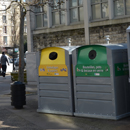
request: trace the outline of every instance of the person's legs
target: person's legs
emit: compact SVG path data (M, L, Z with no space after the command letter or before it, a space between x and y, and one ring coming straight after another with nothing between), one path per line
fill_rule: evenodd
M2 71L3 77L5 77L6 69L6 65L2 65Z
M4 78L4 65L2 65L2 75Z
M5 77L6 71L6 65L4 65L3 68L4 74L3 72L3 77Z

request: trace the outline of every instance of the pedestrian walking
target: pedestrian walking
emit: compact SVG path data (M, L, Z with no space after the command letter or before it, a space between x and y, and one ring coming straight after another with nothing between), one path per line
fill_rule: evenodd
M7 65L6 67L6 62L7 62L9 66L9 63L7 57L6 57L4 52L2 52L2 56L1 56L0 60L2 67L2 73L3 77L5 77Z

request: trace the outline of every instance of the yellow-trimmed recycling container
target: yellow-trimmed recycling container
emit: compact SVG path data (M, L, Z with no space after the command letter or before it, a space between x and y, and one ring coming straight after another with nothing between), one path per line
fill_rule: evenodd
M72 52L73 66L74 91L75 110L74 114L75 116L88 117L99 118L108 119L112 119L116 120L129 116L130 112L130 85L128 82L128 69L127 48L127 44L123 43L124 44L112 44L94 45L90 45L82 46L77 48Z
M60 114L69 115L73 115L74 107L73 95L72 76L72 57L71 53L76 47L77 46L73 46L69 47L70 46L67 46L63 47L48 47L41 50L40 63L38 70L38 107L37 111L39 112L48 113Z

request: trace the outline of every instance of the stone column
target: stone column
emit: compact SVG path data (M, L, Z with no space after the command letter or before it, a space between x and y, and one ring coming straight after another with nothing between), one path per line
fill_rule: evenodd
M27 46L28 52L33 52L33 31L35 28L35 14L28 10L32 9L30 10L35 10L33 9L34 7L33 8L27 7L27 11L28 9L26 16L27 18Z
M91 13L91 1L89 0L83 0L84 16L84 22L85 36L85 44L88 45L89 45L89 38L90 40L89 35L89 21Z
M51 28L52 26L52 15L51 8L48 4L47 7L47 12L48 24L48 28Z
M65 10L66 8L65 13L65 21L66 19L65 24L65 25L69 25L70 23L70 18L69 5L69 1L66 0L65 3Z
M108 0L109 13L109 19L113 19L114 17L114 5L113 0Z

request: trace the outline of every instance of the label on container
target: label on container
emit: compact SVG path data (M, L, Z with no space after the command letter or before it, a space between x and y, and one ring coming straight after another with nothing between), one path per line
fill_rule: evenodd
M129 73L128 63L116 63L115 66L115 76L117 76L128 75Z
M39 68L39 76L68 76L68 70L66 65L40 65Z
M77 64L75 68L76 76L83 77L110 77L110 68L107 64L103 65L105 64L101 65L87 65Z

